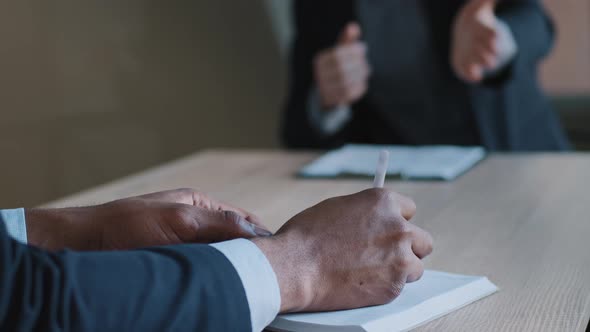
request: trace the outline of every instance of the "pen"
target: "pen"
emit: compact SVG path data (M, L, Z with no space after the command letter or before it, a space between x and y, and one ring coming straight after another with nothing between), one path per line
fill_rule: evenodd
M383 188L386 175L388 167L389 155L389 151L387 150L382 150L379 155L373 186L375 188Z

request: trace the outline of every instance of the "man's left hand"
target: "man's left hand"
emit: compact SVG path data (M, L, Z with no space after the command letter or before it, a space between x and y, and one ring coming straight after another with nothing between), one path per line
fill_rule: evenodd
M150 246L189 243L210 243L239 238L248 238L271 235L269 231L261 224L256 216L244 210L222 203L191 189L178 189L122 199L100 205L86 207L57 209L37 209L25 210L29 244L52 250L67 248L78 250L108 250L131 249Z

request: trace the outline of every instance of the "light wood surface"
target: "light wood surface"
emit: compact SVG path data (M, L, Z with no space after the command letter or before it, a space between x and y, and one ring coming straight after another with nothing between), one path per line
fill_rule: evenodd
M500 292L422 327L419 331L582 331L587 327L590 312L590 154L531 154L527 155L493 155L453 183L390 181L386 185L414 198L418 207L415 223L431 232L435 240L435 250L425 263L427 268L466 274L485 275L500 287ZM303 180L294 178L295 171L318 155L313 153L295 153L260 151L209 151L91 190L48 204L48 206L63 206L93 204L131 195L178 187L192 187L255 212L274 230L299 211L328 197L359 191L371 185L371 179Z

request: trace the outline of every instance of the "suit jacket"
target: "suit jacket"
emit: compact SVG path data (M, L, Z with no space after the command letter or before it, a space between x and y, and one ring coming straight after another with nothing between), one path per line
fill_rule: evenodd
M551 50L554 34L552 24L537 0L500 0L496 13L510 28L518 46L518 54L508 66L481 84L470 85L458 80L450 65L451 28L455 16L466 0L347 0L296 0L294 4L296 34L292 50L289 95L282 123L282 138L287 146L293 148L332 148L348 142L394 144L450 144L467 145L480 144L491 150L568 150L569 144L557 118L537 82L537 64ZM360 23L364 39L368 47L368 60L372 67L368 93L352 106L353 118L340 132L326 137L315 130L309 120L307 106L310 93L314 87L312 60L319 51L333 46L346 23L354 20Z
M18 243L7 235L4 224L0 219L0 331L203 331L249 331L251 327L249 309L244 289L237 273L225 256L212 247L204 245L186 245L131 251L82 253L67 251L52 253Z

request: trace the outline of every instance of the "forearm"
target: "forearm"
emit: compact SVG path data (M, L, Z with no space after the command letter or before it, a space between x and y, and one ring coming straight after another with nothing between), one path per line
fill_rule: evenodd
M28 240L28 244L48 250L70 249L79 250L89 250L100 247L100 241L101 237L100 230L96 229L92 229L93 226L87 215L89 212L82 208L63 208L61 209L25 209L26 228Z
M3 296L0 302L0 330L30 330L40 327L44 330L81 331L133 330L139 331L188 330L202 331L249 330L248 304L239 278L229 261L214 248L203 245L190 245L124 252L80 253L72 252L49 253L13 242L7 243L1 238L2 270L0 284Z

